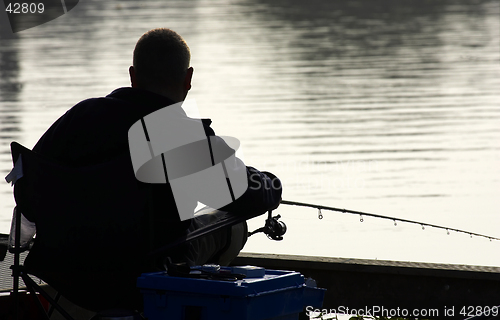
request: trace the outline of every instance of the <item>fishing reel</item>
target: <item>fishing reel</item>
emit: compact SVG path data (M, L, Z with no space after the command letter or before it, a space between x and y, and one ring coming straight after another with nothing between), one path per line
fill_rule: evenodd
M287 229L286 224L282 221L278 221L281 217L279 214L273 217L272 215L272 211L268 211L268 217L265 222L265 226L255 230L247 235L250 236L256 233L262 232L266 234L268 238L274 240L279 241L283 239L283 235L286 233Z

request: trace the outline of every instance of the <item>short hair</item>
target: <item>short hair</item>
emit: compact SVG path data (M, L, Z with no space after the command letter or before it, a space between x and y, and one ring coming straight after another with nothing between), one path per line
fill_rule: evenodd
M166 28L157 28L147 32L138 40L133 53L133 65L136 72L136 77L139 87L146 88L156 88L160 86L175 86L181 84L185 76L190 63L190 50L184 39L174 31Z

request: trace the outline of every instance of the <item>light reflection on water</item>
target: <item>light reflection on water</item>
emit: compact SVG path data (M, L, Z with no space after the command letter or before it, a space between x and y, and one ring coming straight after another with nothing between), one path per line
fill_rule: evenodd
M192 50L195 72L191 97L196 99L203 117L211 117L217 134L239 137L242 143L246 163L275 173L284 180L284 199L317 203L445 225L499 237L500 145L499 73L500 69L499 34L500 5L498 1L432 1L422 5L420 1L350 1L346 2L249 0L117 2L89 0L82 2L67 15L42 26L20 33L17 39L0 39L0 173L7 174L11 166L8 145L13 139L31 148L51 123L73 104L88 97L105 95L116 87L129 85L127 72L134 44L142 33L156 26L172 27L185 37ZM258 236L250 239L245 250L295 254L498 265L500 261L493 253L499 251L499 244L433 230L421 231L420 227L366 219L362 225L357 217L328 212L320 222L315 210L283 207L279 210L290 230L282 243L273 243ZM0 232L7 232L13 204L10 186L0 184ZM264 219L250 222L256 228Z

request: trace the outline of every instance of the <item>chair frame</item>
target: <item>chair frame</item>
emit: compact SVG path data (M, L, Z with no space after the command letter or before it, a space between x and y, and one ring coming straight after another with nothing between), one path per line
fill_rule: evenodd
M9 248L9 252L14 253L14 264L11 266L13 279L13 289L11 293L14 302L15 318L16 320L20 320L19 307L19 280L22 279L33 298L39 310L40 314L44 316L45 319L50 320L50 316L55 308L66 320L74 320L74 318L63 308L59 305L58 301L61 295L57 293L54 299L40 286L32 279L30 278L28 274L20 263L20 254L28 249L22 249L20 244L21 222L21 217L22 213L18 210L15 210L15 243L14 248ZM38 292L44 299L48 301L51 306L47 313L37 295Z

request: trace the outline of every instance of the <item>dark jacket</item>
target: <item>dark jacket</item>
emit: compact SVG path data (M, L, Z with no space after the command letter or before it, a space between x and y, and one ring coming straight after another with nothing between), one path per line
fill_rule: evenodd
M144 90L132 88L119 88L104 98L93 98L82 101L69 110L50 127L32 150L53 159L63 164L76 167L85 166L101 163L121 155L129 154L128 135L129 128L138 120L151 113L174 103L166 97ZM281 190L269 186L279 186L280 182L275 176L267 172L263 173L251 167L247 167L247 171L249 187L246 193L235 202L221 209L237 213L243 213L259 211L263 212L278 205L281 197ZM153 198L162 200L156 206L158 211L163 211L157 218L164 234L168 235L166 240L174 239L184 232L189 226L189 221L181 222L177 213L175 204L169 185L149 185ZM202 119L206 135L212 137L216 133L210 126L212 120Z
M89 221L84 217L87 213L79 211L70 203L62 203L66 209L59 216L77 214L86 225L86 229L78 230L79 223L75 222L71 229L57 225L57 217L48 223L38 221L36 225L45 228L45 234L59 234L70 233L59 239L66 239L85 250L85 244L76 243L80 237L91 244L93 251L88 251L89 257L79 255L79 252L72 252L62 255L43 245L42 239L35 244L27 259L27 266L46 265L40 275L46 274L63 293L75 286L81 286L73 292L68 292L67 296L74 294L74 300L78 300L85 294L97 294L92 289L98 290L105 283L114 289L114 295L125 291L126 287L134 282L139 273L149 271L150 265L130 262L144 257L147 252L167 244L185 233L190 224L190 220L180 221L173 195L169 184L147 184L136 181L131 163L123 170L127 183L138 185L138 201L144 201L143 210L135 207L115 205L112 213L108 210L111 220L101 219L103 212L96 216L88 213ZM118 157L130 157L128 141L128 130L136 121L153 112L175 103L162 96L148 91L131 88L121 88L102 98L94 98L82 101L69 110L51 126L32 150L65 166L76 167L86 167L110 161ZM247 174L249 187L243 196L220 210L245 215L265 212L278 206L281 196L281 189L276 188L280 183L274 175L247 166ZM99 233L108 234L107 230L116 230L112 219L119 220L124 225L118 230L132 230L127 234L122 235L123 241L116 240L120 235L108 239ZM202 119L206 136L216 135L209 119ZM120 187L102 177L97 183L109 190ZM64 279L75 271L82 275L82 279L71 281ZM116 255L109 254L110 249L98 243L112 241ZM108 306L106 304L94 306L89 304L84 307L95 309ZM88 236L89 232L93 232L101 237L93 242L94 237ZM129 255L128 263L123 263L119 260L125 255ZM112 226L99 225L101 221L105 221ZM93 270L106 270L98 275ZM140 255L131 252L144 251Z

